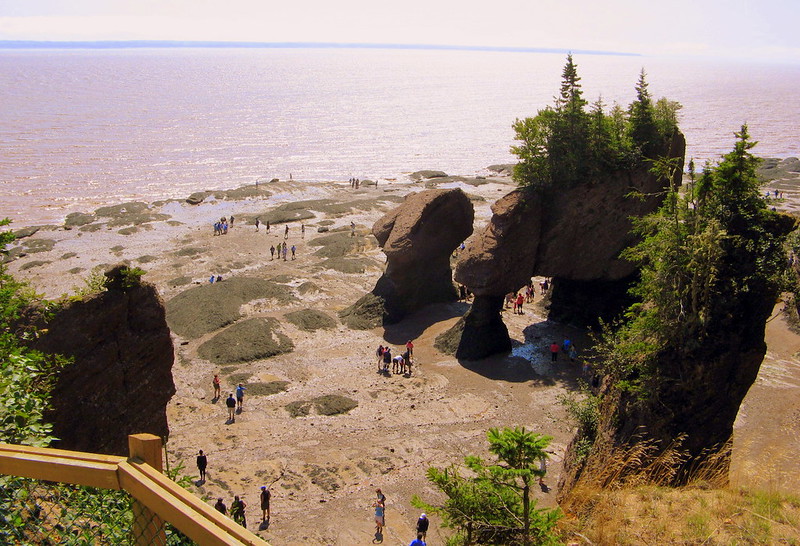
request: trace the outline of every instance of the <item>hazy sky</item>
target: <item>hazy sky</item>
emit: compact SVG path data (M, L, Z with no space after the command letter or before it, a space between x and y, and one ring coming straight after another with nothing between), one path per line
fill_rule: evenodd
M604 50L663 55L719 56L746 59L758 58L800 63L800 34L797 30L800 2L795 0L444 0L31 0L0 0L0 40L121 40L138 39L184 40L401 43L533 47Z

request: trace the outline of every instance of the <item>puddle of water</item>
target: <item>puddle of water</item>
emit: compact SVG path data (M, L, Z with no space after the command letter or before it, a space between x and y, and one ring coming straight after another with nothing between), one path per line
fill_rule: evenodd
M552 363L550 354L549 347L537 346L533 344L524 344L512 348L512 356L523 358L529 361L531 367L538 375L545 376L554 376L556 372L556 366Z

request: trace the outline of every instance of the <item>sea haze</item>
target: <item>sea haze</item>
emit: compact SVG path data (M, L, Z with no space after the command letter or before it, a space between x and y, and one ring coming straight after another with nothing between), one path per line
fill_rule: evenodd
M508 148L515 143L511 123L552 103L559 86L565 55L527 52L348 49L171 49L0 50L0 187L3 197L1 215L13 218L15 226L59 222L68 213L126 200L149 200L185 196L197 190L228 188L262 179L343 180L350 178L398 178L417 169L436 169L463 175L482 173L489 164L514 162ZM586 100L627 105L635 98L634 86L641 68L647 71L651 94L682 102L681 125L688 139L688 153L699 164L716 159L733 147L733 133L746 121L761 156L787 157L800 155L798 120L800 116L800 66L675 61L643 57L576 54Z

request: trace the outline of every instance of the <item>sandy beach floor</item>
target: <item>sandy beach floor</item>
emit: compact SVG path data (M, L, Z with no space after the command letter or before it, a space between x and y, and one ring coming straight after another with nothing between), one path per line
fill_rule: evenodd
M485 433L488 428L519 425L554 437L546 484L554 487L559 477L561 457L573 431L558 396L577 388L580 369L564 359L552 366L546 346L569 336L579 349L587 347L586 334L543 319L540 296L519 315L504 313L515 347L512 353L471 365L435 351L432 342L469 308L464 303L432 306L392 327L353 331L338 322L332 330L303 331L284 318L288 312L311 308L333 317L374 287L386 259L370 234L372 223L408 193L424 189L424 184L392 181L354 190L347 182L311 183L278 181L263 185L270 195L234 200L208 198L198 206L176 201L153 204L147 212L169 216L146 222L105 217L69 230L46 227L19 241L25 254L10 263L10 271L52 299L83 285L91 270L125 260L148 271L144 279L156 285L165 301L215 275L279 279L298 298L290 304L261 299L242 306L243 318L274 317L294 344L293 352L242 364L216 365L198 356L198 347L215 333L188 340L174 335L176 359L173 373L177 391L167 410L171 432L167 448L170 465L184 463L186 472L196 478L194 458L200 448L208 454L208 481L194 484L194 492L212 502L220 495L228 505L236 493L246 500L248 527L274 544L371 544L374 530L371 504L379 487L387 497L385 544L408 544L414 537L414 525L420 511L411 505L412 494L433 502L440 499L425 478L426 468L460 463L466 454L487 455ZM789 329L779 303L767 329L768 353L759 378L746 399L737 423L732 477L735 482L795 491L800 483L788 456L800 450L800 337ZM302 221L307 229L301 238L300 221L289 222L288 244L297 246L297 260L270 260L269 247L284 240L284 224L256 231L252 218L285 204L309 200L351 203ZM346 258L357 260L365 271L353 273L332 269L313 243L320 227L348 233L351 220L362 244ZM269 395L247 396L235 423L227 424L224 400L212 401L212 374L221 373L224 395L237 383L286 382L286 390ZM475 228L480 230L490 218L490 204L513 188L508 178L501 177L470 183L454 180L437 187L461 187L473 200L476 210ZM374 349L381 344L399 348L413 338L417 365L411 377L378 375ZM293 417L285 406L326 395L339 395L355 401L358 406L344 414ZM271 486L272 505L270 525L260 524L259 486ZM238 218L226 236L214 236L211 226L216 217L233 215ZM443 544L446 538L434 516L427 543ZM784 182L787 208L796 208L798 187ZM553 506L555 491L536 492L540 505ZM299 290L312 282L316 290Z

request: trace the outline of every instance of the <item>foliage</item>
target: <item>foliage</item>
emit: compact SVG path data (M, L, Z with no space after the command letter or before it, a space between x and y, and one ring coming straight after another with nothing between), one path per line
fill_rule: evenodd
M631 292L639 301L628 309L625 322L608 329L598 349L604 371L615 378L619 387L636 391L642 398L651 395L646 384L658 378L658 370L654 369L655 356L666 349L677 355L687 355L703 346L713 336L725 331L733 317L760 304L766 294L776 294L785 284L786 268L781 221L778 214L769 210L761 197L755 172L758 161L750 152L755 143L750 141L746 126L736 133L737 141L733 151L727 154L717 166L708 165L695 184L694 173L690 172L691 184L684 194L672 187L659 211L634 221L635 230L642 238L638 244L624 252L622 256L640 265L640 279ZM656 161L653 168L658 175L669 179L675 166L663 161Z
M102 267L94 267L84 281L84 286L80 287L73 287L73 296L63 296L62 298L63 302L79 300L91 295L97 294L101 292L105 291L107 279L105 275Z
M115 544L131 542L131 497L125 492L62 484L53 484L8 476L0 479L0 542L24 544L56 543L63 544ZM25 284L15 279L0 264L0 442L45 447L53 440L52 425L44 421L44 414L48 407L52 388L58 371L68 362L64 359L29 349L24 342L39 334L36 330L22 327L24 313L36 302L48 310L50 304L41 301ZM167 544L175 545L192 543L177 531L167 526ZM123 280L130 287L139 282L142 271L135 267L122 276ZM170 478L186 488L190 482L188 477L179 477L182 466L173 468ZM105 276L95 273L86 284L92 290L104 285ZM0 249L4 247L15 238L10 231L0 231ZM46 523L47 510L55 522ZM9 219L0 220L0 226L9 225Z
M138 267L125 267L121 269L122 279L122 289L130 289L141 285L141 278L146 272L142 269Z
M681 107L679 103L662 98L653 103L643 69L636 85L637 98L626 111L616 104L607 115L602 99L598 99L587 112L576 65L570 53L563 71L559 95L555 99L555 105L539 110L535 117L515 120L513 126L518 144L510 148L520 161L514 166L514 179L521 185L531 185L539 187L569 187L583 180L599 180L615 171L636 168L646 158L652 158L674 134L677 129L677 113Z
M451 544L553 544L557 542L553 530L562 513L557 509L537 509L535 500L530 497L533 480L545 475L541 462L549 456L545 450L553 438L529 432L523 427L498 429L493 428L486 432L490 451L496 458L491 464L476 456L467 456L464 461L468 476L454 464L445 469L429 468L426 477L447 496L443 505L429 505L416 496L411 500L414 505L441 516L445 527L457 529L456 534L450 539Z
M45 446L53 439L50 435L53 426L44 422L43 415L48 406L50 388L58 370L65 360L47 356L26 346L23 341L37 335L35 330L22 328L19 324L20 318L36 296L25 284L16 280L9 274L4 266L0 265L0 441L10 443ZM0 235L0 246L4 246L14 239L11 231L2 231ZM0 226L10 224L9 219L0 221Z
M577 429L578 444L576 448L576 454L579 460L583 460L588 455L596 436L599 419L599 411L600 397L592 393L585 381L579 379L579 394L571 391L558 396L558 400L565 408L569 418Z
M105 273L106 280L105 285L106 289L111 290L120 290L125 292L141 285L141 278L146 272L138 267L118 266Z

